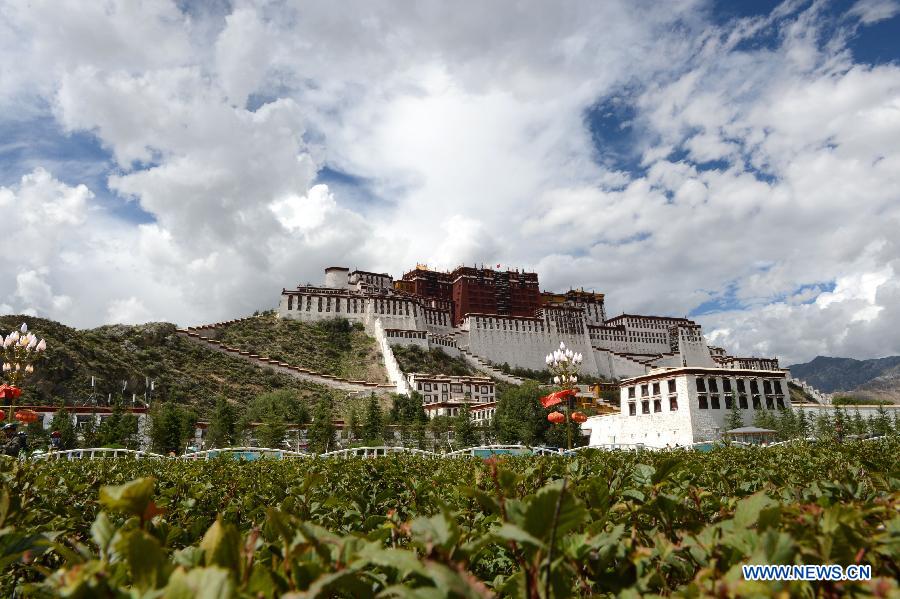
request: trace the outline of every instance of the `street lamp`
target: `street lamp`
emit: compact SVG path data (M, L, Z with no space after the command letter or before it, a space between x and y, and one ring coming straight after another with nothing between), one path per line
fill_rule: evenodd
M581 412L570 413L570 399L575 396L576 390L572 388L577 382L577 373L583 360L583 355L568 348L561 342L559 348L547 355L545 361L549 370L553 376L552 381L555 385L561 386L563 389L540 399L545 408L565 402L564 406L565 414L555 411L548 414L548 420L555 424L566 424L568 449L572 450L572 439L570 422L582 423L586 418Z
M8 383L0 386L0 398L10 399L10 410L9 417L11 421L14 414L13 400L21 396L21 390L18 386L26 377L34 372L34 365L42 356L47 346L45 340L39 339L32 333L28 331L27 325L23 323L18 331L14 331L4 338L0 334L0 349L2 349L2 374Z

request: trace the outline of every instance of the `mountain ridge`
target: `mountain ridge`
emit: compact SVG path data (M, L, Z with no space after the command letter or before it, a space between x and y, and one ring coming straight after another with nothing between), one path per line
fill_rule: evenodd
M812 360L805 363L787 366L793 377L804 381L823 392L848 396L862 399L900 401L900 356L892 356L863 360L848 358L825 356L817 356Z

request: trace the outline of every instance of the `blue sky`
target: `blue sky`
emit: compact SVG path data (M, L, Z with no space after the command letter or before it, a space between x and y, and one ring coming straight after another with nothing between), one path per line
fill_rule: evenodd
M413 10L368 1L338 12L327 2L117 2L95 6L67 0L0 0L0 215L22 247L42 247L1 268L0 312L33 312L81 326L155 319L189 324L235 316L274 304L281 287L319 279L322 266L335 263L399 273L419 261L446 268L462 263L504 263L538 271L545 288L590 287L607 293L610 311L690 315L701 322L708 337L740 354L777 354L789 362L824 354L868 357L900 352L900 342L884 333L900 323L896 305L898 179L900 88L900 4L894 0L827 2L724 2L496 3L466 7L426 1Z

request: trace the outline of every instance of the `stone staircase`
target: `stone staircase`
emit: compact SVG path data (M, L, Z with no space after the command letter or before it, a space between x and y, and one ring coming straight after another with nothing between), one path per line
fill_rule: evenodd
M176 329L176 334L188 340L212 350L245 360L261 368L269 368L275 371L297 379L346 391L384 393L393 392L397 389L394 384L381 384L364 381L352 381L289 364L226 345L219 341L200 334L194 329ZM215 324L203 327L197 327L198 330L209 329L215 329ZM220 326L231 323L219 323Z
M458 346L461 355L465 361L476 369L495 379L500 380L515 385L520 385L524 383L526 379L507 374L496 368L490 365L487 361L472 353L465 347Z

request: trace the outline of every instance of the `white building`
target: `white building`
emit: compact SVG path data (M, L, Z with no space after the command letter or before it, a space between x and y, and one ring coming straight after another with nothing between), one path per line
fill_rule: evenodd
M495 383L491 378L479 376L457 376L434 374L411 373L407 375L410 388L423 396L423 408L430 419L440 415L449 416L455 416L460 414L468 405L473 412L484 404L495 404Z
M784 370L760 370L684 367L654 369L645 375L622 380L620 387L620 411L615 414L590 417L582 428L590 431L590 445L644 445L648 447L665 447L684 446L699 442L714 441L722 437L734 401L743 417L743 426L752 424L756 412L762 410L775 411L791 408L787 381L788 373Z

